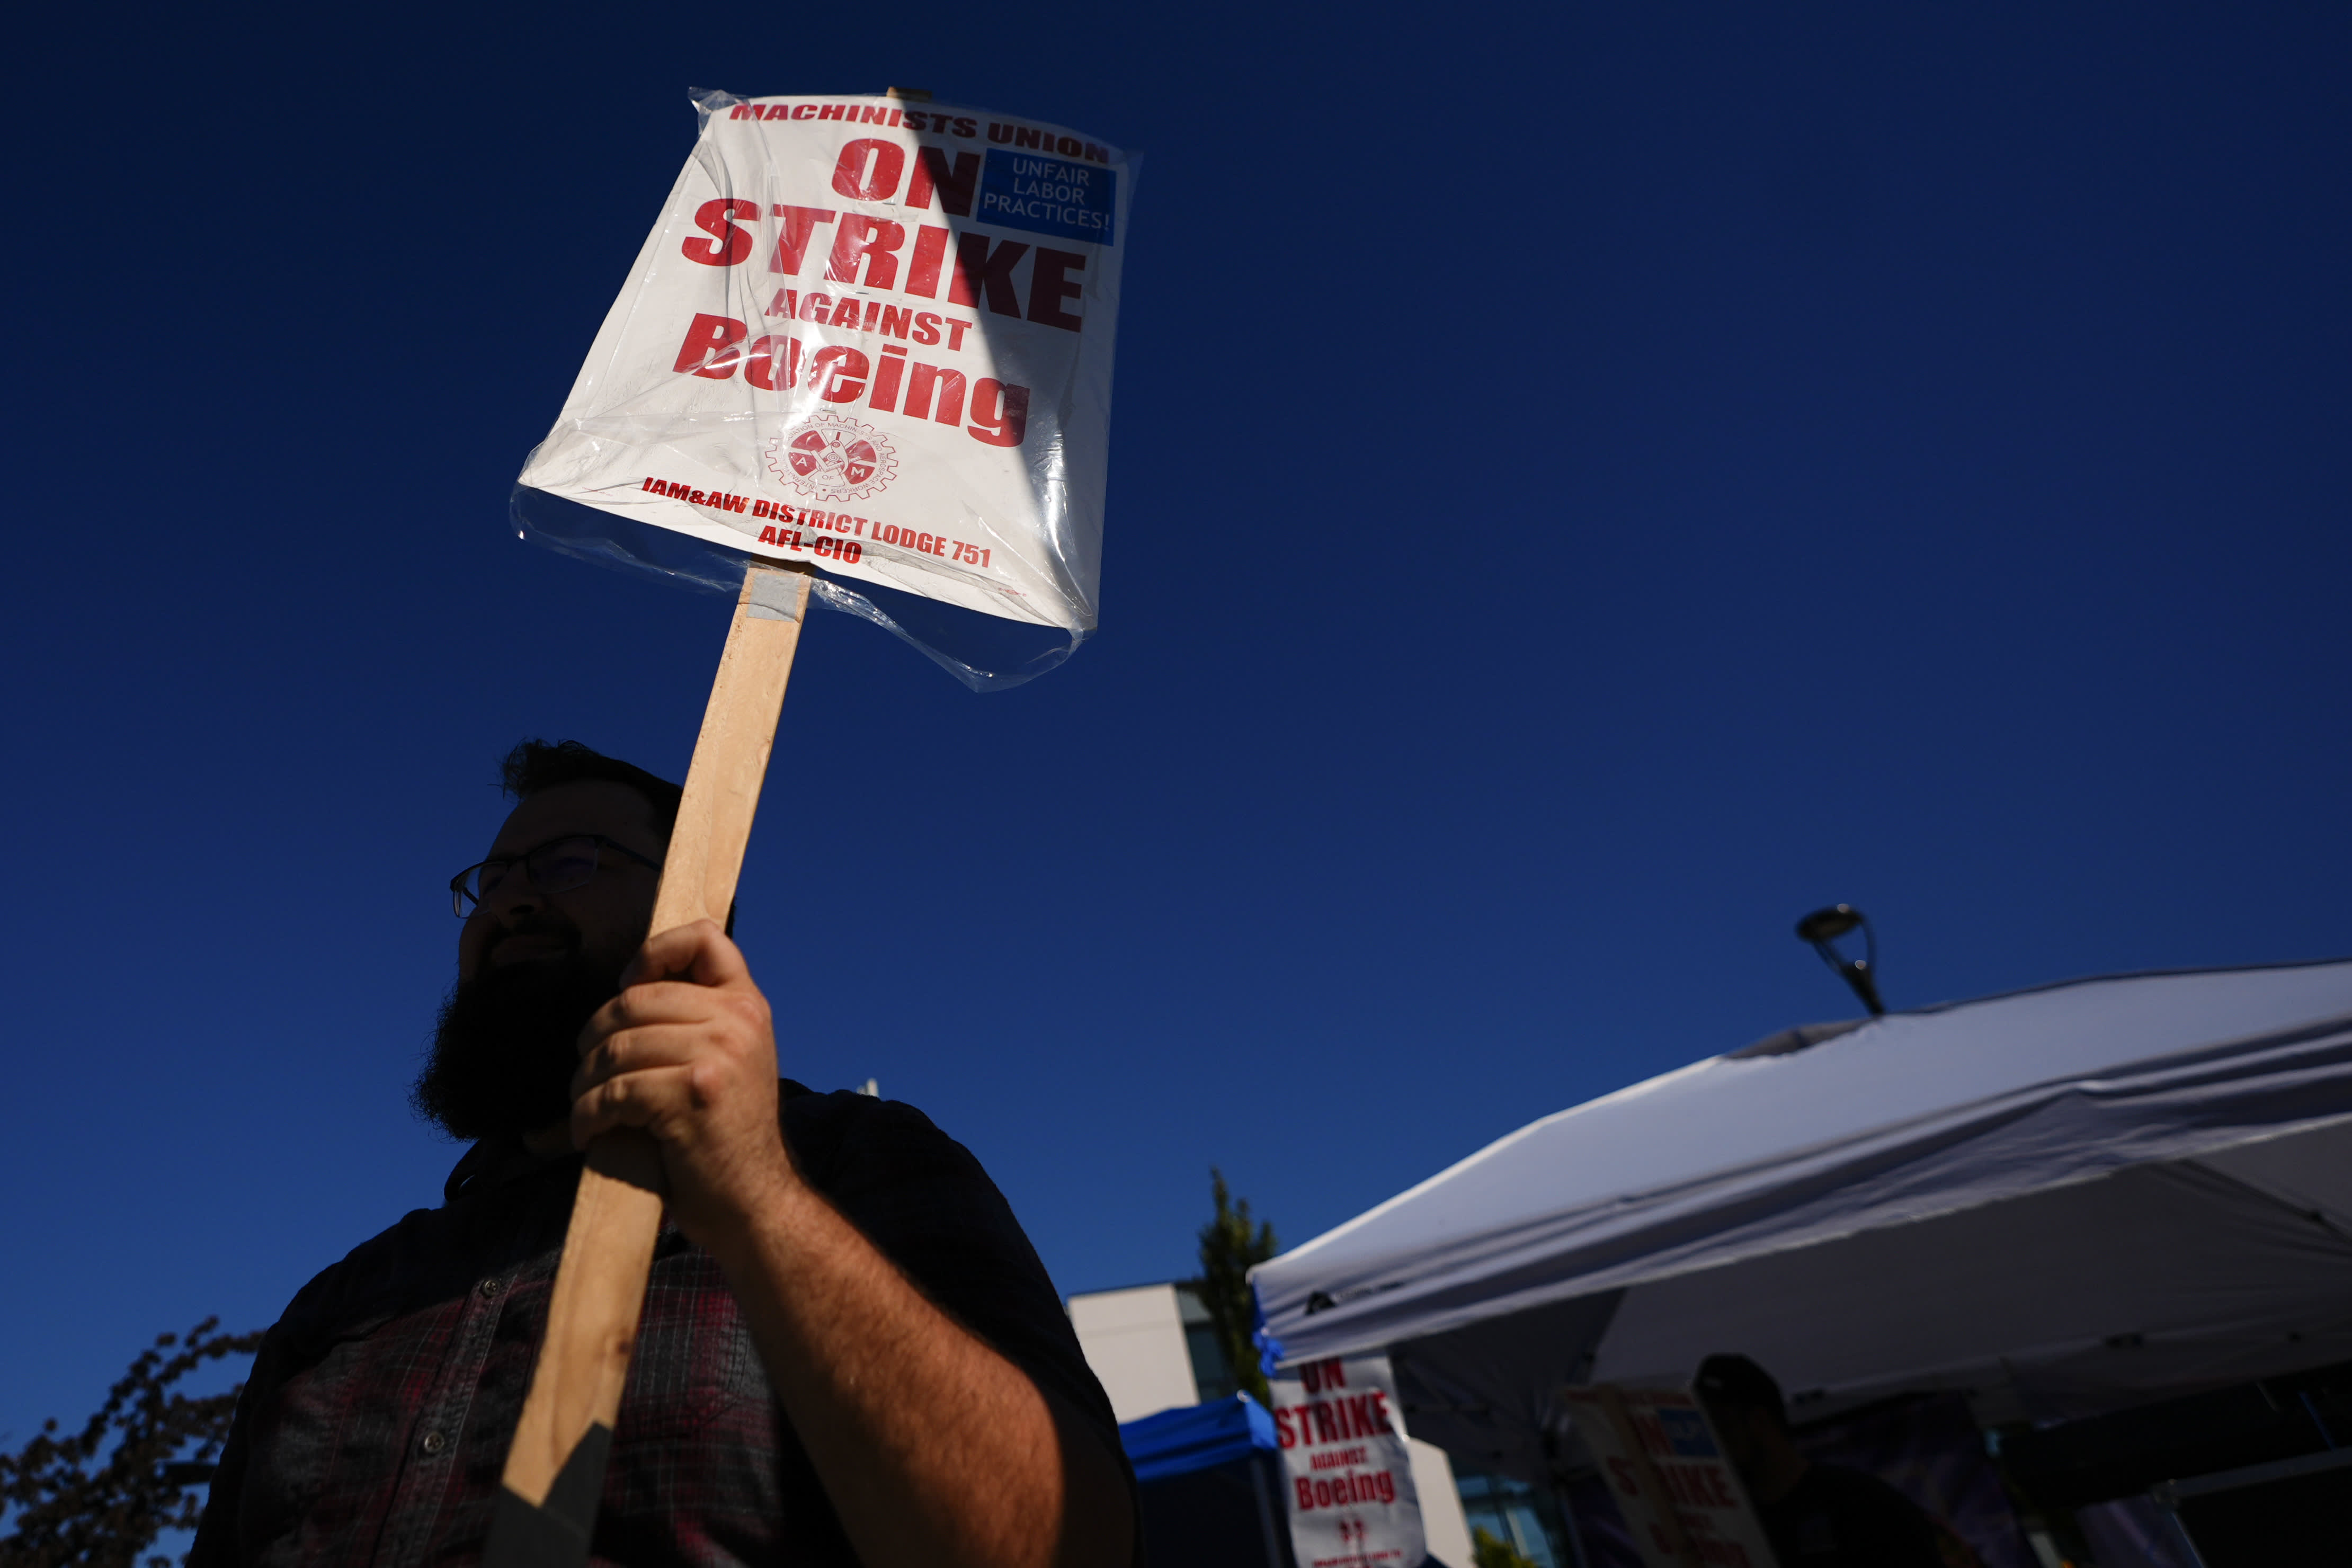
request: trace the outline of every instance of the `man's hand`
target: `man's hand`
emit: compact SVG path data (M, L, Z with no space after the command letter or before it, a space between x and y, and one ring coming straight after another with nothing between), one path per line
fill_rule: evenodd
M615 1127L643 1128L659 1142L677 1222L725 1270L769 1376L862 1562L882 1568L1119 1568L1129 1562L1133 1521L1117 1453L1064 1402L936 1307L795 1172L779 1132L775 1050L769 1009L737 947L707 920L649 939L623 977L624 988L583 1029L570 1133L576 1147Z
M798 1182L779 1131L777 1062L770 1010L737 946L709 919L650 937L621 978L625 989L593 1016L582 1033L570 1132L575 1148L616 1127L641 1128L660 1145L673 1213L689 1237L713 1252L729 1252L752 1219Z

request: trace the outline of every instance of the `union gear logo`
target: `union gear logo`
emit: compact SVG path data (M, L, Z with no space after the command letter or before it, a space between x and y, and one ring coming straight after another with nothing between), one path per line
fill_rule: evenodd
M898 464L895 450L883 433L845 414L828 411L814 415L784 431L769 445L767 468L803 495L835 502L864 499L883 490L895 477Z

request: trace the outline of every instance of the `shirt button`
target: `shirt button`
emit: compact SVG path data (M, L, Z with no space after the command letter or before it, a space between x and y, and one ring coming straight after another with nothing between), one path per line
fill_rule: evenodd
M447 1446L447 1439L445 1433L439 1430L434 1430L425 1433L421 1441L421 1448L427 1456L439 1455Z
M483 1280L478 1287L478 1293L484 1300L492 1300L499 1296L503 1289L504 1281L494 1278Z

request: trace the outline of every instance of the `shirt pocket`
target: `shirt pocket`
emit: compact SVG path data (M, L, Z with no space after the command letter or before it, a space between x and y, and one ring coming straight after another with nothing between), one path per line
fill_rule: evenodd
M273 1541L302 1531L331 1533L336 1525L367 1506L375 1475L397 1471L404 1423L392 1389L398 1387L401 1359L377 1340L394 1315L384 1310L333 1320L300 1319L288 1324L284 1353L290 1365L267 1405L256 1411L246 1464L247 1485L239 1505L241 1531L250 1540Z
M615 1446L697 1435L727 1409L749 1401L766 1401L770 1393L745 1321L721 1270L713 1259L666 1226L656 1249L614 1435Z

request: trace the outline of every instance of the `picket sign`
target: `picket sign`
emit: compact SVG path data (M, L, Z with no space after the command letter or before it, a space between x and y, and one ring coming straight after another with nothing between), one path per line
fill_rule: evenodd
M1290 1535L1297 1568L1422 1568L1427 1553L1408 1446L1389 1357L1370 1355L1302 1363L1269 1379L1270 1405L1284 1467Z
M663 1209L663 1181L658 1149L647 1135L625 1129L599 1137L589 1148L551 1299L546 1333L504 1471L502 1489L484 1560L488 1568L575 1568L585 1562ZM649 930L657 934L707 918L724 923L733 899L810 591L808 570L762 565L748 570L709 697L664 865Z
M1776 1560L1738 1476L1726 1457L1701 1403L1685 1391L1596 1384L1562 1388L1558 1398L1599 1461L1646 1568L1776 1568Z
M519 478L523 489L751 556L815 564L833 586L871 583L997 617L1088 635L1096 625L1115 332L1134 169L1129 154L1057 124L919 101L896 90L881 97L697 95L702 129L552 427Z

